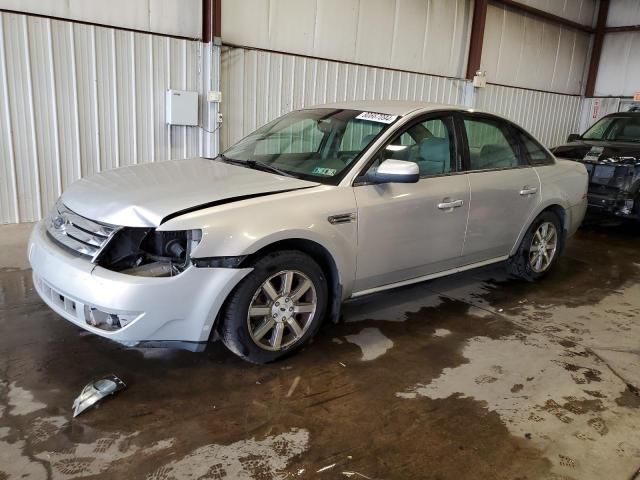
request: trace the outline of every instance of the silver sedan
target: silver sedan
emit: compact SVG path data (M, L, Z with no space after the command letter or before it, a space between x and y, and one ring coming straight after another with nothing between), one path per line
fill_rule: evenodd
M67 190L46 218L35 227L28 246L35 286L41 297L55 312L84 329L128 346L169 347L202 350L210 340L221 338L226 346L244 359L259 363L272 361L300 348L317 332L324 319L337 319L342 301L502 261L514 275L533 282L551 270L569 236L577 230L586 210L587 174L582 164L559 160L523 129L500 117L467 109L419 103L381 102L355 102L306 108L286 114L247 136L215 159L198 158L126 167L78 181Z

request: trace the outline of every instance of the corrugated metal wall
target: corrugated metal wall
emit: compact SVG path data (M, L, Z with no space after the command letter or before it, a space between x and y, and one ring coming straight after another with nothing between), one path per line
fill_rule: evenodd
M112 26L186 37L195 39L201 37L202 15L202 5L201 0L111 0L107 1L99 0L0 0L0 8L4 9Z
M457 77L464 75L472 8L470 0L224 0L222 4L222 36L225 42L231 44L383 67Z
M201 61L202 48L200 42L182 40L15 14L0 13L0 223L26 222L40 219L66 186L78 178L106 169L131 164L194 156L198 155L202 134L197 127L170 127L165 124L164 99L166 88L200 90L202 83Z
M491 85L475 91L475 100L465 96L467 81L460 79L448 78L361 66L262 51L234 48L223 48L221 63L225 121L222 128L221 139L222 148L226 148L253 130L288 111L305 106L329 102L368 99L418 100L428 102L474 106L480 109L502 115L525 127L546 145L554 146L577 128L580 97Z
M521 0L519 2L530 6L571 20L586 25L592 25L596 8L597 0ZM638 0L631 0L630 1L635 2Z
M620 107L621 99L619 98L584 98L581 102L581 107L579 123L576 129L573 133L583 133L599 119L608 114L618 112Z
M640 75L640 57L637 52L640 47L640 32L613 32L605 35L603 45L595 88L595 96L620 97L630 97L640 90L638 79ZM611 0L609 7L607 21L607 27L620 27L637 25L640 21L640 0Z
M607 26L612 27L635 25L640 24L640 2L637 0L611 0L608 12L607 22Z
M627 32L625 33L610 33L605 36L595 88L595 95L608 96L633 96L635 92L640 91L640 56L638 52L640 48L640 32Z
M485 88L476 90L475 105L478 109L498 114L510 119L524 128L535 136L540 142L549 147L555 146L564 141L569 133L574 133L578 127L578 116L581 105L581 97L491 85Z
M590 45L590 36L586 33L545 22L527 15L523 15L503 6L489 5L488 9L481 69L486 71L488 81L499 84L571 94L580 94Z
M432 76L302 57L255 50L235 48L223 48L221 61L224 121L221 134L222 148L226 148L256 128L285 113L304 106L340 101L367 99L417 100L450 104L464 104L465 80Z

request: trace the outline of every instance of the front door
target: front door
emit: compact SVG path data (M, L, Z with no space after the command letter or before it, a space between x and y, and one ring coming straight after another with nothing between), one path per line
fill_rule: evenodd
M452 116L432 115L412 123L382 148L369 168L374 169L382 160L395 159L417 162L422 178L416 183L392 183L377 185L362 185L354 187L357 206L358 250L355 293L431 274L458 266L462 251L469 208L469 188L466 176L458 171L458 158Z

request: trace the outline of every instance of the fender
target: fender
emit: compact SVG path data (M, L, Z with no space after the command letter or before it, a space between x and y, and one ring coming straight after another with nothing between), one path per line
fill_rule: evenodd
M179 230L202 229L202 241L191 253L192 258L235 257L250 255L274 243L285 240L303 239L317 243L326 249L332 257L336 265L340 282L345 294L350 292L355 278L355 263L357 243L356 204L352 187L325 186L293 191L230 203L188 213L169 220L160 226L158 230ZM341 223L330 223L331 216L354 214L352 221Z

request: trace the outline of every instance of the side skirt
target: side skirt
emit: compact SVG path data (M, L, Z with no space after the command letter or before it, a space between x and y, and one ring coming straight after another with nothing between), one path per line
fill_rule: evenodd
M392 289L417 283L473 269L507 260L510 257L507 255L467 265L444 271L394 283L368 289L356 292L353 293L351 298L355 298L383 291Z

